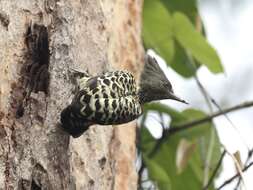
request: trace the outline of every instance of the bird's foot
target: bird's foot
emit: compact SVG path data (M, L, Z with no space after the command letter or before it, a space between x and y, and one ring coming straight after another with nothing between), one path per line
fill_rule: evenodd
M71 74L69 74L71 82L73 83L75 87L73 91L76 93L81 87L81 85L85 82L83 81L87 81L91 76L88 72L88 68L86 71L81 71L73 68L69 68L69 73Z
M77 78L90 77L91 76L88 71L88 69L86 69L86 71L76 69L72 68L69 68L69 70L71 74L72 77L73 75L73 78Z

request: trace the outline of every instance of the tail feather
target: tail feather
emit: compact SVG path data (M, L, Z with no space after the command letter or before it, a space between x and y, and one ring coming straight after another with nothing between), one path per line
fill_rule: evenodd
M64 130L68 133L75 138L77 138L81 136L85 131L89 129L89 127L91 124L90 122L80 118L81 117L76 116L76 115L73 111L72 113L71 105L70 105L63 110L61 114L61 125Z

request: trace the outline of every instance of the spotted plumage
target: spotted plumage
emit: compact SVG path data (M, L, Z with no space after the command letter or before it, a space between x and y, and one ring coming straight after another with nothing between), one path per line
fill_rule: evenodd
M76 104L82 104L81 109L77 110L81 116L86 117L86 119L95 123L100 124L119 124L127 122L132 120L137 117L141 114L141 107L138 99L137 92L136 84L133 77L131 73L127 72L119 71L109 72L102 76L91 77L84 83L81 78L80 84L84 84L78 88L82 89L77 95L76 100L77 100ZM131 109L130 104L134 105ZM124 79L124 83L123 81L119 79Z
M142 104L154 100L165 99L169 98L184 102L184 101L176 97L173 93L171 85L153 57L147 56L145 60L145 66L141 78L140 85L138 88L132 73L125 71L120 71L108 72L100 76L87 76L77 79L78 87L78 92L73 99L71 104L64 109L61 114L61 119L62 127L70 134L74 137L79 137L82 133L88 129L90 125L95 124L106 125L126 123L135 119L142 114Z
M116 71L112 72L108 72L101 76L89 77L84 77L78 80L79 90L75 96L72 102L62 113L62 123L68 123L68 125L77 125L74 123L80 120L80 125L84 124L82 126L76 127L79 136L79 130L85 130L85 123L92 124L99 124L103 125L112 124L120 124L128 122L133 120L138 117L142 113L142 109L138 98L136 82L132 74L128 72L124 71ZM66 118L65 115L69 115Z

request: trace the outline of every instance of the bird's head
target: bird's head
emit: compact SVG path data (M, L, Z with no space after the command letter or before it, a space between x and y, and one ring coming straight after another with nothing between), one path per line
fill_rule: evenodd
M175 95L171 84L160 67L155 59L148 55L146 55L145 58L145 63L144 68L141 75L139 92L139 96L141 104L157 100L170 99L172 99L187 104L187 102L180 98Z

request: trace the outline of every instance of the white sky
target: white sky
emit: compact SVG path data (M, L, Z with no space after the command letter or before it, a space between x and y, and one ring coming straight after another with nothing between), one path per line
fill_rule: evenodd
M207 31L207 35L209 40L217 50L219 53L226 71L226 76L215 76L211 78L206 71L199 72L200 79L210 87L210 91L216 99L226 106L234 105L246 100L253 100L253 89L250 82L253 81L253 56L253 36L252 38L253 30L252 20L253 16L253 1L247 0L220 0L210 1L202 0L200 4L200 9ZM245 143L251 148L253 147L252 135L253 133L253 121L252 117L253 113L253 109L251 107L250 109L244 110L230 114L229 116L233 122L240 131L240 136L231 126L224 117L220 117L215 120L221 141L228 149L232 153L240 149L243 158L245 159L247 155L247 150ZM216 184L220 184L234 172L234 165L230 157L226 157L224 161L224 170ZM253 170L251 167L245 176L246 189L253 189ZM223 189L233 189L234 184Z
M198 75L200 80L214 99L223 107L227 107L235 105L247 100L253 100L253 88L251 82L253 79L253 0L200 0L200 12L204 22L209 42L215 47L219 54L225 69L225 74L221 74L215 75L211 73L205 67L199 68ZM240 150L243 161L247 158L247 146L253 148L253 108L247 109L232 113L228 115L240 132L236 131L227 120L223 117L216 118L215 121L221 141L231 153ZM161 67L162 67L172 84L176 94L189 102L191 107L208 111L204 100L194 80L184 79L169 68L167 68L163 60L157 58ZM225 180L232 176L235 171L233 161L227 156L224 160L224 170L217 181L218 187ZM247 190L253 189L253 167L245 173L245 179ZM151 117L148 122L152 122L153 126L150 130L158 138L161 134L161 127L153 127L158 125ZM179 109L188 108L185 105L171 101L163 101L163 102ZM227 190L233 189L234 184L222 189ZM155 55L151 51L150 54Z

